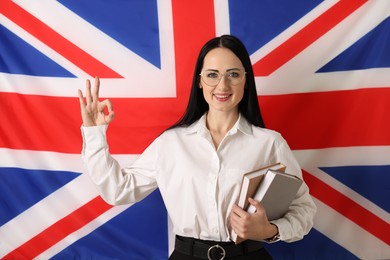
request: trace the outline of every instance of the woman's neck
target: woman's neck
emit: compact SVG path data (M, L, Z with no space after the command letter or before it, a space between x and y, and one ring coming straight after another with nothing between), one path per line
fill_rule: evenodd
M228 131L231 129L238 119L239 114L238 112L232 113L217 113L215 112L213 113L209 111L207 114L206 119L206 125L209 130L213 140L215 148L217 149L223 139Z

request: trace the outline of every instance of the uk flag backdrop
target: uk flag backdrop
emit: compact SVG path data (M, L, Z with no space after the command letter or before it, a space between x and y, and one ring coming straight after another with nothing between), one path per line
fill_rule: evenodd
M314 228L301 242L289 243L281 242L266 246L276 259L390 259L390 0L271 0L202 0L198 1L164 0L91 1L51 0L0 0L0 259L166 259L172 247L169 220L158 190L138 204L112 207L103 201L83 171L80 153L82 146L80 129L81 123L77 89L84 89L86 79L101 77L101 96L112 100L117 116L110 126L108 134L110 151L123 165L132 163L160 132L180 118L187 103L196 57L201 46L215 35L230 34L238 36L248 48L254 68L260 105L267 127L279 131L289 143L302 167L305 179L318 207Z

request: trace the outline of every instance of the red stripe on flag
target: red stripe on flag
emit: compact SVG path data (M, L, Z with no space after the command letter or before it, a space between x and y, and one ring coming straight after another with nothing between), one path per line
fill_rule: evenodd
M386 113L390 110L390 88L379 88L344 91L267 96L259 97L261 108L267 127L281 132L289 143L292 149L315 149L329 147L375 145L390 145L390 122ZM66 98L26 95L11 93L0 93L0 101L2 105L0 112L0 118L8 124L0 124L0 147L15 149L40 150L70 153L79 153L81 148L81 136L80 131L81 121L78 98ZM168 98L164 99L112 99L117 117L110 125L108 133L111 153L127 153L136 154L141 153L152 140L181 116L182 109L187 101L183 98ZM102 87L106 86L102 79Z
M338 212L375 236L383 241L390 246L390 225L384 220L380 218L374 214L346 196L329 185L323 182L319 179L313 175L303 170L305 182L307 183L310 188L310 192L313 196L326 204Z
M52 29L44 23L10 0L3 0L1 4L1 13L22 28L52 49L64 57L84 71L93 77L98 75L102 78L122 78L122 76L96 59Z
M97 197L92 200L67 216L58 221L22 245L12 251L3 258L6 259L33 259L52 246L90 222L108 210L112 208L112 206L104 202L101 197Z
M356 0L352 1L348 0L341 0L301 30L282 44L269 53L259 61L253 65L254 71L256 76L268 76L290 60L317 40L357 9L367 2L367 0Z
M8 124L0 124L0 147L16 149L51 151L80 154L82 141L80 132L81 120L78 97L70 98L25 95L10 93L0 93L0 101L3 107L0 111L0 118ZM111 151L115 153L141 153L149 143L167 127L179 118L176 99L166 99L112 99L116 113L116 118L111 124L108 132ZM100 80L103 88L105 80Z
M188 100L193 77L193 73L198 54L201 48L206 42L215 36L215 26L214 5L213 1L204 0L198 1L188 1L174 0L172 4L174 27L175 34L174 38L175 46L175 52L177 88L177 97L182 103L183 108Z
M264 118L267 127L278 131L284 136L292 149L313 149L333 147L360 146L390 145L390 120L388 120L388 111L390 111L390 87L388 88L365 89L341 91L295 94L272 96L261 96L259 100Z

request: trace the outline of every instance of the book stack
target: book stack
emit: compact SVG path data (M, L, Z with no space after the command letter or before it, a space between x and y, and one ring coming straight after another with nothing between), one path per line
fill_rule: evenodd
M256 208L249 204L248 198L252 198L260 202L265 209L269 221L283 217L297 193L303 181L295 175L285 173L286 166L281 163L276 163L244 174L239 195L237 202L237 205L250 213L256 213ZM231 235L231 239L237 244L246 240L240 237L232 230Z

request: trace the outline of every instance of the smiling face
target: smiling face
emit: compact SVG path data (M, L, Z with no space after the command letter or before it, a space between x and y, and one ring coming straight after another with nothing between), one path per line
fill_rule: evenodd
M226 48L216 48L208 52L206 56L205 56L201 75L200 86L203 90L203 95L209 106L209 112L217 111L224 112L238 112L238 105L244 94L245 81L246 81L244 68L238 57L230 50ZM210 81L214 82L214 84L210 84ZM209 80L213 78L215 80ZM218 78L220 78L219 83Z

